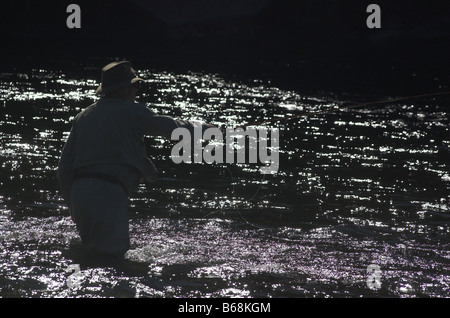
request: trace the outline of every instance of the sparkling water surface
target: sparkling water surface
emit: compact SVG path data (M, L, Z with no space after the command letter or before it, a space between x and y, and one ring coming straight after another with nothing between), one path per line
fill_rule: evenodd
M352 110L339 110L341 104L393 99L400 96L357 96L345 93L323 92L308 94L285 90L261 80L242 81L205 73L176 73L139 70L139 74L151 83L141 91L138 99L160 114L232 127L248 123L271 121L257 126L280 128L280 161L278 174L262 175L257 164L175 164L169 159L173 141L161 138L146 139L147 152L159 169L162 177L155 183L140 186L138 192L130 198L130 229L132 249L127 254L128 266L109 266L92 263L78 254L79 238L58 190L56 166L74 116L97 99L94 93L98 79L71 75L63 71L34 69L27 73L0 73L0 149L0 296L7 297L449 297L449 209L450 177L448 97L443 96L401 101ZM289 118L303 112L325 112L321 114ZM369 265L378 265L379 272L368 272ZM378 275L380 285L373 287L373 275ZM79 272L73 272L73 265L79 265Z

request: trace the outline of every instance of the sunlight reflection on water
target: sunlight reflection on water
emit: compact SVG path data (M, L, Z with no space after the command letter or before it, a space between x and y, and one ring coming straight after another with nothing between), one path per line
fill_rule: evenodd
M232 126L281 118L271 124L281 130L280 171L274 176L261 176L256 166L249 164L217 165L174 165L168 158L172 143L159 138L147 141L147 150L161 172L161 179L150 187L142 186L130 200L132 249L127 258L139 263L139 267L127 272L113 267L100 267L82 263L79 288L68 288L66 267L80 260L76 250L79 239L58 192L55 169L73 118L79 111L97 99L94 93L97 83L91 78L70 78L61 72L36 69L27 74L0 74L0 98L2 106L0 141L1 145L0 249L0 296L164 297L183 296L243 297L336 296L384 295L401 297L422 296L448 296L448 231L450 186L448 152L450 143L449 122L441 98L405 104L397 103L381 108L339 111L337 107L349 97L339 99L334 93L308 97L257 81L245 83L226 80L215 74L185 74L155 73L150 70L138 71L151 84L142 90L139 100L150 104L158 113L188 119L199 119L218 125ZM366 285L366 267L374 262L382 269L382 290L372 291ZM301 111L334 110L326 114L287 120Z

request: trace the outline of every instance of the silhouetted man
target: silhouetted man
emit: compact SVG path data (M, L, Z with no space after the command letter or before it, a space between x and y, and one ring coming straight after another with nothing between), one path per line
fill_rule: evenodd
M84 110L75 117L71 131L62 152L58 167L58 178L64 199L70 207L72 218L76 224L82 241L92 252L122 258L129 247L128 200L128 195L137 190L140 180L156 180L157 171L150 159L148 159L142 146L142 137L146 135L170 137L173 130L179 127L184 127L192 130L194 126L189 122L175 119L171 117L157 115L142 104L135 102L137 85L144 80L137 77L129 61L110 63L102 69L102 82L95 93L103 95L101 99Z

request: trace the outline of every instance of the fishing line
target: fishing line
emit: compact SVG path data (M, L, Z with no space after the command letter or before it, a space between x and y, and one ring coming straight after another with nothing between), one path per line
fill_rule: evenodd
M251 126L260 125L280 121L284 121L284 125L289 120L301 117L330 113L330 112L338 110L354 109L369 106L380 104L392 103L400 101L420 98L425 97L444 95L450 94L450 91L441 92L427 93L415 95L406 96L390 99L375 101L354 104L346 106L342 106L337 109L329 109L321 111L311 112L304 112L298 113L294 115L282 118L274 118L274 119L257 122L255 122L237 126L236 128L245 128ZM233 205L227 208L221 208L208 213L204 216L205 218L220 212L224 215L224 211L236 208L241 219L246 223L252 226L257 228L264 229L275 228L273 227L265 227L257 225L247 220L242 214L239 207L243 205L247 202L245 200L243 202ZM253 200L258 194L263 184L265 177L264 177L256 191L247 201ZM224 166L229 172L233 181L233 175L231 171L228 166L224 165ZM234 196L234 194L234 183L232 192Z
M256 191L251 197L246 200L243 200L243 202L233 205L227 208L221 208L210 212L204 216L206 218L219 212L223 213L227 210L233 209L237 209L239 215L242 220L248 224L255 227L260 227L256 225L245 219L240 210L239 207L254 199L256 197L260 190L263 184L264 179L265 181L265 175L260 183ZM232 192L233 196L235 195L235 191L233 179L234 179L233 175L231 171L227 165L222 166L229 172L231 177L232 183Z
M276 118L269 120L245 124L243 125L237 126L237 128L244 128L249 126L260 125L273 122L280 121L285 121L297 118L306 116L323 114L338 110L352 109L357 108L379 104L391 103L404 100L415 99L423 97L428 97L442 95L450 94L450 91L443 92L438 92L415 95L400 97L392 99L383 100L360 103L341 107L337 109L329 109L321 111L313 112L303 112L283 118Z

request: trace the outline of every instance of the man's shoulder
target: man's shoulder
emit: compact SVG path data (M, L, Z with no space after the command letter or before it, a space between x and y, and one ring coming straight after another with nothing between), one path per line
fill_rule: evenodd
M77 115L80 115L97 109L100 111L108 109L110 110L114 108L121 108L125 107L125 108L133 110L142 108L146 108L146 105L144 104L124 100L120 99L114 99L110 98L112 99L101 99L96 101L88 106Z
M95 103L92 103L88 106L83 109L76 115L74 119L75 121L79 119L81 117L87 113L89 113L97 104L97 102L93 102Z
M87 107L75 116L75 121L77 121L81 118L86 116L90 116L89 113L93 112L98 113L97 112L101 113L106 112L110 114L114 113L113 109L120 109L124 110L133 117L135 116L138 117L150 117L158 115L149 108L147 104L136 102L117 99L114 100L110 99L100 99Z
M137 115L141 115L152 116L156 115L146 104L135 102L129 102L129 110L137 114Z

